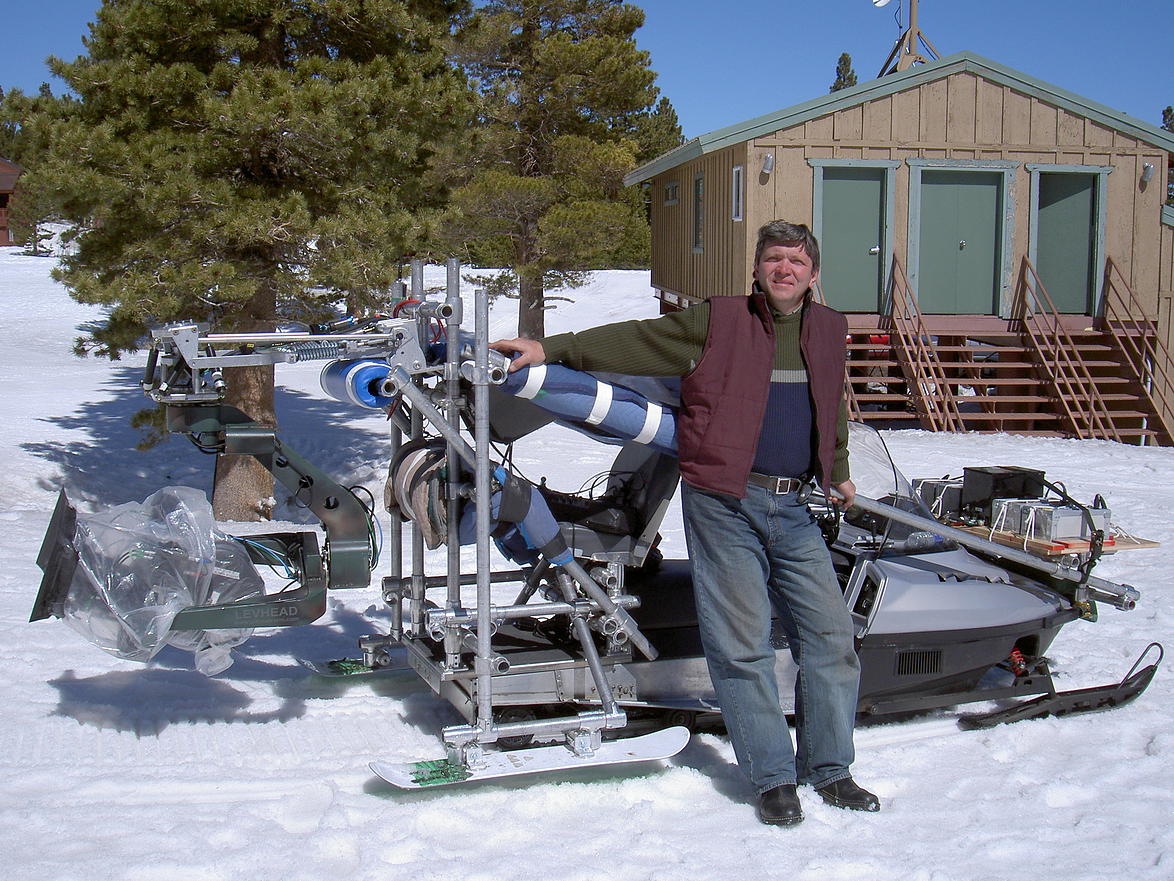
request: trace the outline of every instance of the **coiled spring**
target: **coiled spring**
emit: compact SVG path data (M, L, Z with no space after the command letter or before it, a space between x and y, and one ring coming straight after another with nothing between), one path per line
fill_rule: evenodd
M323 342L308 342L292 343L280 346L278 350L294 355L294 362L324 360L331 360L339 357L343 352L341 344L335 341L325 341Z

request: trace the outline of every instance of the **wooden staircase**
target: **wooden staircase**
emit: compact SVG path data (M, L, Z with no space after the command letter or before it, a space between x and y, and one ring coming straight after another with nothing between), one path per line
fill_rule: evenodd
M1147 427L1153 431L1155 442L1164 446L1174 445L1174 358L1159 336L1157 322L1149 318L1120 270L1112 259L1107 258L1103 288L1103 306L1097 324L1111 344L1114 356L1127 370L1134 389L1147 412Z
M853 418L890 428L917 427L937 431L1006 432L1020 434L1102 438L1123 442L1174 445L1167 418L1174 412L1169 354L1161 348L1152 322L1130 323L1137 305L1121 296L1113 319L1105 319L1095 329L1087 317L1058 315L1031 264L1024 259L1016 291L1014 319L1008 320L987 316L922 316L899 261L894 259L887 316L849 315L848 405ZM1145 378L1139 378L1137 364L1151 365ZM1151 367L1165 364L1164 372Z

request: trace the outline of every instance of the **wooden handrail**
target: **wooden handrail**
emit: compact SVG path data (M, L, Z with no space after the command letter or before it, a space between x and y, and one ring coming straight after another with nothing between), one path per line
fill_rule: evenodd
M1169 350L1159 336L1156 322L1146 317L1144 309L1116 263L1110 257L1106 260L1101 311L1098 321L1099 328L1110 336L1117 347L1125 356L1168 442L1174 442L1174 361Z
M1052 385L1073 433L1079 438L1094 437L1122 440L1094 378L1081 358L1072 354L1077 351L1075 342L1063 324L1056 308L1034 266L1025 256L1022 261L1014 299L1013 314L1020 321L1045 377Z
M966 431L952 386L936 353L930 344L930 335L899 259L894 254L890 276L888 320L896 334L898 351L903 368L906 372L915 406L924 417L933 431Z
M851 380L851 363L846 357L844 369L844 396L849 419L857 421L863 421L863 414L853 386ZM820 283L817 278L811 289L812 300L822 305L827 305L827 300Z

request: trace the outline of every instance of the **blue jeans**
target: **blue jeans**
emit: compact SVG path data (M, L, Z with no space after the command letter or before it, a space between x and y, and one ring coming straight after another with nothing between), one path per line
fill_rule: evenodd
M819 527L798 493L776 494L752 484L743 500L714 494L683 484L684 525L691 562L700 634L710 674L737 759L759 793L787 784L808 783L817 787L848 777L854 754L852 739L859 680L859 662L853 644L854 628ZM775 653L770 642L772 605L784 629L798 670L796 689L797 752L792 745L774 671Z

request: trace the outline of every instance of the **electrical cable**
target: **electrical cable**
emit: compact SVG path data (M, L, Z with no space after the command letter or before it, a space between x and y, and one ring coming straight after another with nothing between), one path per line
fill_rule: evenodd
M216 434L213 432L192 432L188 434L188 438L199 451L205 454L214 455L223 451L223 441L219 441L211 444L204 442L199 439L208 434Z
M261 556L268 558L265 564L270 570L287 578L297 579L297 570L288 554L282 554L265 544L240 536L230 536L237 542L249 548L255 549ZM277 568L279 564L284 571L279 572Z
M1089 550L1088 555L1077 568L1082 576L1080 584L1085 584L1102 555L1105 536L1104 530L1098 529L1087 506L1076 500L1067 492L1066 487L1062 482L1053 482L1040 478L1043 485L1057 494L1065 505L1077 508L1081 513L1083 521L1089 530Z
M383 539L382 528L375 513L375 497L368 488L362 485L355 485L345 488L364 510L366 514L368 533L368 537L371 553L370 571L374 571L377 565L382 551ZM355 491L361 491L367 495L370 501L369 505L360 498Z

